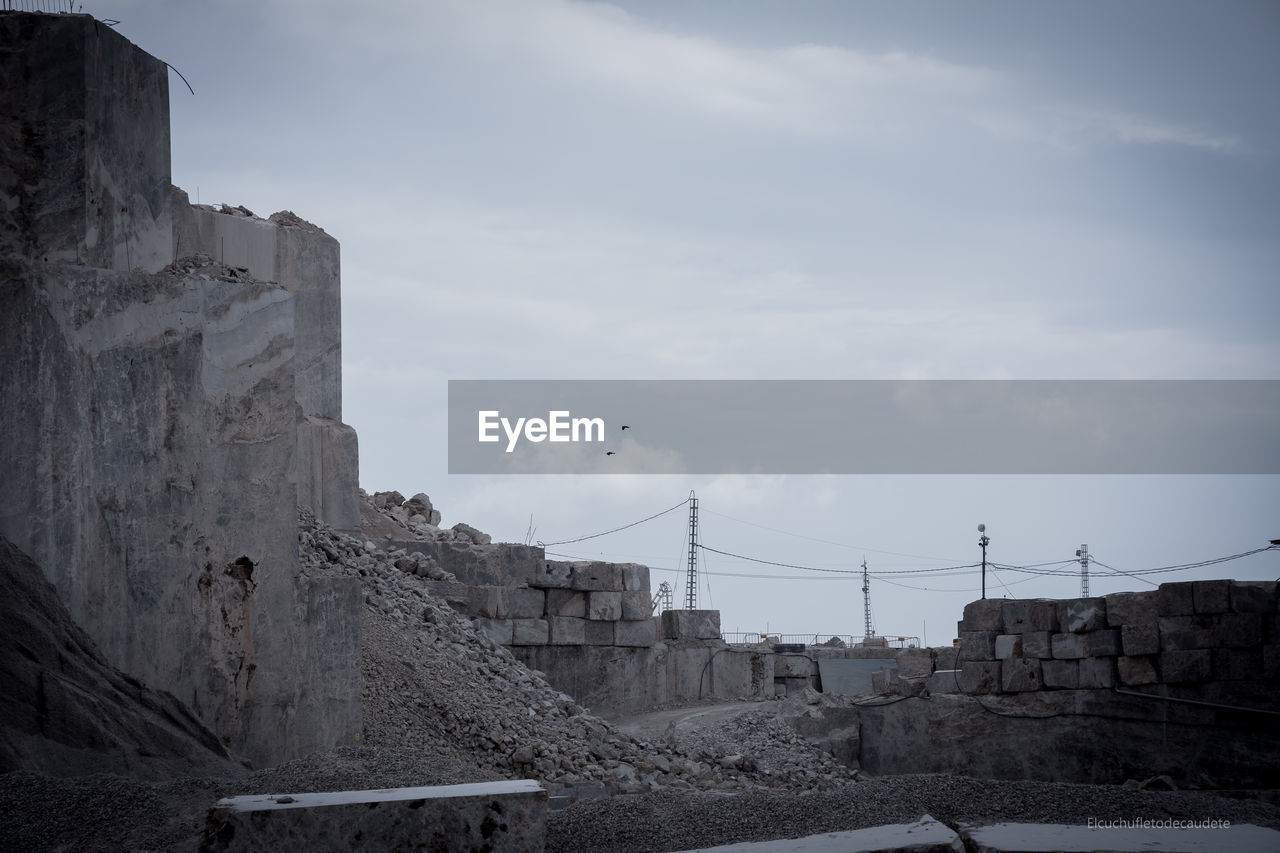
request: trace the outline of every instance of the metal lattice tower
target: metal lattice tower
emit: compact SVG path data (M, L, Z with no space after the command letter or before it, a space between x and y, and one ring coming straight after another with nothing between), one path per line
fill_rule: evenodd
M685 610L697 610L697 568L696 564L697 546L698 500L692 490L689 499L690 508L689 531L689 559L686 584Z
M1082 544L1075 554L1079 559L1081 567L1081 597L1085 598L1089 597L1089 577L1088 573L1089 559L1088 547L1087 544Z
M652 612L658 614L673 609L673 595L671 586L668 582L662 581L652 601Z
M864 602L865 638L875 637L875 632L872 623L871 607L869 589L869 577L867 564L864 557L862 564L863 572L863 585L862 590L864 594Z

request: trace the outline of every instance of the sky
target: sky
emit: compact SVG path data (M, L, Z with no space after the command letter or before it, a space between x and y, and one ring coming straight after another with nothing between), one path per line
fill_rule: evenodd
M985 523L991 561L1018 566L1069 561L1083 542L1105 565L1130 572L1251 551L1280 536L1280 476L924 476L449 475L447 456L447 381L463 379L1280 379L1280 7L1270 2L697 2L434 1L410 2L94 0L89 11L186 76L170 75L173 180L197 201L245 206L262 216L287 208L331 233L342 243L344 420L358 430L363 488L429 494L448 526L463 520L503 541L561 543L674 511L616 534L547 547L556 557L644 562L684 600L689 492L700 499L700 607L720 608L725 631L862 635L861 563L869 564L874 629L949 644L964 604L980 595L979 573L895 574L979 562L977 523ZM1150 588L1163 580L1280 578L1280 550L1214 566L1133 578L1094 565L1091 593ZM1079 577L989 571L988 596L1078 596Z

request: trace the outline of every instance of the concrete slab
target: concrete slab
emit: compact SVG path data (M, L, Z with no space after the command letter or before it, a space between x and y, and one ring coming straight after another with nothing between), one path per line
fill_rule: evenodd
M872 693L871 674L878 671L897 672L897 661L885 659L819 659L818 664L823 693L839 695L855 695Z
M1170 819L1148 821L1149 826L1118 826L1110 829L1109 822L1098 826L1008 823L977 827L962 827L961 834L969 850L975 853L1098 853L1217 853L1228 849L1234 853L1272 853L1280 849L1280 831L1246 824L1212 828L1174 828ZM1134 824L1133 820L1113 822Z
M201 851L225 851L350 849L427 849L444 851L497 850L524 852L544 850L547 794L535 779L455 785L356 791L239 796L220 800L209 814Z
M948 827L925 815L916 822L810 836L805 838L741 843L687 851L682 853L963 853L964 847L958 835Z

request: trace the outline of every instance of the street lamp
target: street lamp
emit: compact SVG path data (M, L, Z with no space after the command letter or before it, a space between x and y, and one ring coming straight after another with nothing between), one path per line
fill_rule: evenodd
M990 541L989 537L985 534L985 524L981 523L976 528L981 535L979 540L979 544L982 549L982 598L986 599L985 588L986 558L986 550Z

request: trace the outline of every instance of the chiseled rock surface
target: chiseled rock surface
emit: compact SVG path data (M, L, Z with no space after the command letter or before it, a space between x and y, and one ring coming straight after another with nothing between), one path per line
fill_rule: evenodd
M154 690L108 664L89 637L73 621L39 567L9 541L0 536L0 685L0 772L23 770L61 776L103 772L158 780L182 774L228 775L243 772L213 735L180 701L167 692Z
M0 261L0 399L25 403L0 407L0 530L42 566L73 617L113 665L179 696L232 748L260 764L335 746L359 731L359 688L355 665L359 604L350 581L295 583L297 487L289 476L297 444L292 295L206 257L188 257L154 275L51 264Z

